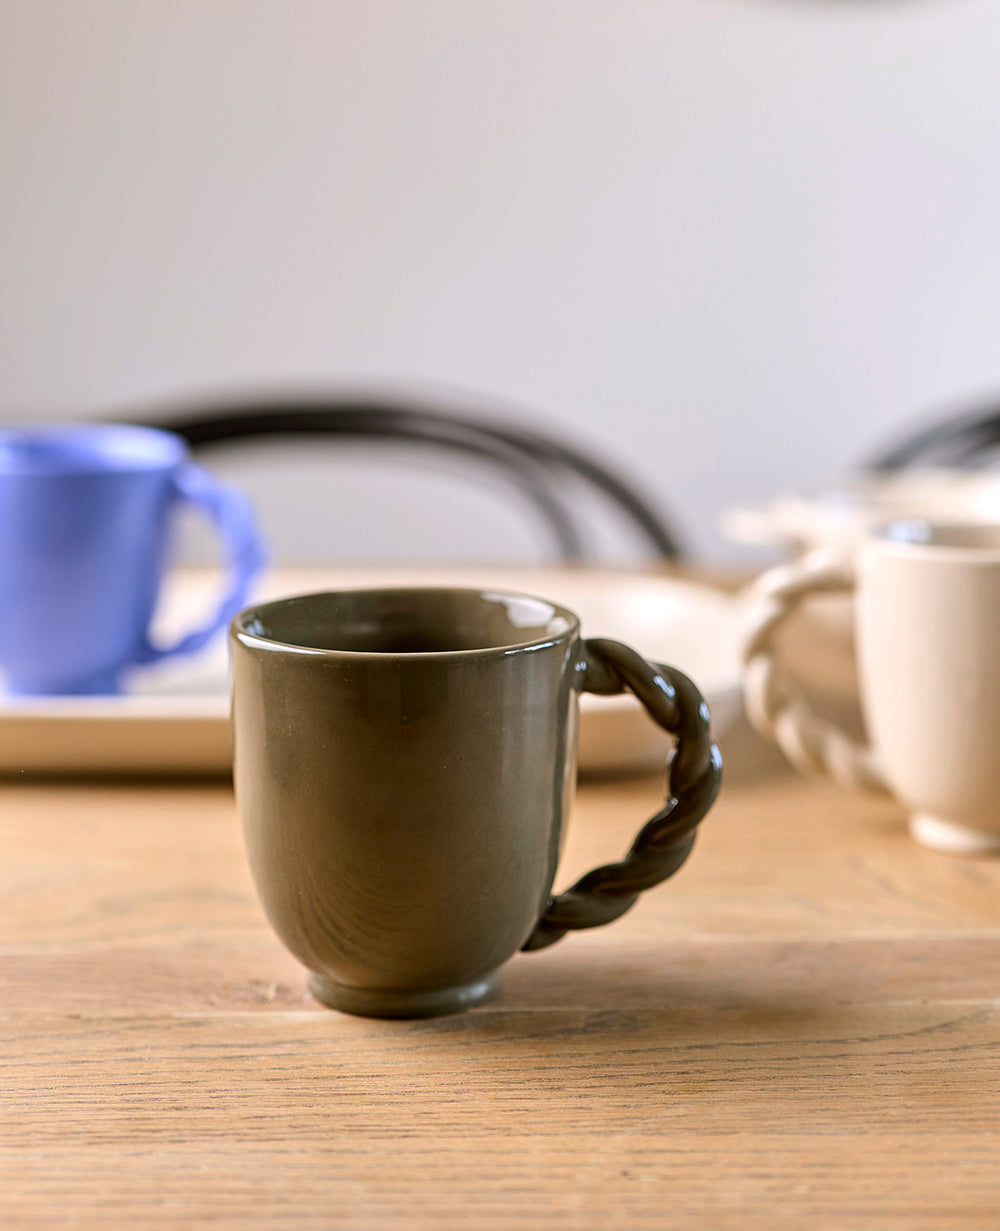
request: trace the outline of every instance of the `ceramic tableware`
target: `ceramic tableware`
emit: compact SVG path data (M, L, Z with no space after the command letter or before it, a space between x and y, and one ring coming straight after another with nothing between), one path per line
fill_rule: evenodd
M430 588L341 591L289 598L251 608L234 619L231 632L235 781L250 863L262 904L281 940L309 970L311 991L328 1006L374 1017L417 1017L453 1012L475 1005L495 993L501 966L518 950L543 948L575 929L607 923L624 913L644 890L672 875L688 857L698 823L715 799L722 766L702 696L688 678L671 667L649 662L617 641L583 640L573 612L542 599L500 591ZM550 896L575 777L577 699L580 692L612 693L632 689L657 723L676 736L665 807L645 826L625 860L596 869L558 897Z
M750 545L786 547L798 553L821 547L854 550L870 530L894 520L914 518L935 522L974 522L1000 520L1000 477L996 472L949 469L941 467L852 476L840 484L806 495L785 493L760 504L725 509L720 519L722 532L733 541Z
M1000 521L1000 475L994 472L929 467L918 469L858 474L839 484L807 495L784 494L762 504L727 509L721 518L723 531L731 540L749 545L781 547L797 555L820 548L853 554L871 530L890 521L915 518L933 522L965 522ZM837 593L815 599L782 629L782 653L798 678L850 718L856 728L859 702L853 640L854 616L851 596Z
M711 709L713 732L719 741L743 722L739 656L740 606L737 597L692 581L635 571L545 566L363 565L288 566L267 570L254 585L253 600L262 602L299 593L348 588L453 586L541 593L579 614L585 629L641 646L650 657L671 661L696 680ZM199 653L129 672L127 695L76 697L0 697L0 772L103 774L232 774L232 751L229 709L228 646L219 638ZM649 719L633 695L580 696L579 765L583 774L653 773L662 767L671 738ZM174 640L209 608L217 581L207 569L177 569L166 577L153 629L157 640Z
M0 664L8 692L21 695L85 695L118 693L126 668L201 649L244 605L264 554L249 502L240 492L222 484L188 459L185 442L170 433L137 426L80 424L58 427L8 429L0 432ZM181 503L198 507L215 522L223 538L231 576L225 593L211 619L169 645L154 644L149 631L167 561L173 512Z
M775 739L797 767L829 773L843 783L892 792L909 809L911 834L923 844L943 851L971 853L1000 850L1000 546L1000 526L902 520L871 531L851 557L821 551L766 573L757 583L748 616L744 649L746 706L751 721L762 732ZM814 595L853 592L861 701L871 744L860 743L813 712L784 665L776 643L781 626L802 602Z

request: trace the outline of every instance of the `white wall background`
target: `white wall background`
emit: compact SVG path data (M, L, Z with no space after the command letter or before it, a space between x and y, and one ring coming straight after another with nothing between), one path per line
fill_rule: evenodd
M713 523L723 505L826 482L902 426L1000 388L1000 4L992 0L285 0L6 0L0 7L0 278L0 415L7 420L121 411L148 401L225 390L343 385L465 390L537 409L554 431L574 431L674 511L698 551L724 554ZM273 477L257 452L225 467L253 487L281 555L531 555L541 549L517 511L480 482L381 463L361 473L355 451L331 469L312 451Z

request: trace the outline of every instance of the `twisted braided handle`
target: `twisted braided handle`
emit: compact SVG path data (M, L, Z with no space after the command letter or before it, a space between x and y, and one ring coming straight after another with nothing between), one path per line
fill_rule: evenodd
M619 641L592 639L583 642L584 691L610 696L630 689L658 724L677 738L675 748L668 762L667 799L662 809L641 829L625 859L593 869L562 894L552 897L522 949L534 951L555 943L569 931L598 926L613 921L630 909L642 892L669 878L684 864L693 846L697 826L714 802L721 783L722 755L711 737L708 707L694 683L675 668L648 661Z
M845 786L878 791L888 790L873 750L812 711L800 687L779 660L775 644L778 631L806 598L812 595L853 591L855 583L853 566L842 557L828 551L816 551L795 562L769 570L752 585L743 638L744 692L747 716L757 731L776 742L792 764L803 772L824 773Z

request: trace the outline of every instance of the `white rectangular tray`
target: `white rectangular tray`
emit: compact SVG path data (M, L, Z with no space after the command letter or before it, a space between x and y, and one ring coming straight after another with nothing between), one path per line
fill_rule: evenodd
M505 566L423 567L399 566L274 569L257 588L260 598L341 588L389 585L461 585L500 588L536 594L567 606L581 617L584 635L613 637L628 642L648 657L671 663L695 678L710 704L716 734L728 727L740 710L737 600L708 587L650 574L583 569L513 568ZM0 772L103 774L226 774L231 764L226 644L222 636L207 650L186 660L177 659L133 673L126 697L0 699ZM583 771L613 772L649 769L662 762L670 743L630 696L605 698L581 697L580 762ZM209 609L219 579L204 572L179 572L168 581L156 632L165 637L192 624Z

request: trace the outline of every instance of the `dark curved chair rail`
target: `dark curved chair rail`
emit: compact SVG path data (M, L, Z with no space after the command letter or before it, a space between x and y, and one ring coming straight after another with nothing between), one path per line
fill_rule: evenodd
M657 559L673 561L682 554L677 536L654 509L622 477L581 449L540 432L378 399L350 398L302 399L287 398L216 405L199 412L165 413L142 420L183 436L194 449L232 441L263 437L332 436L357 439L401 440L446 448L499 466L546 515L565 561L578 562L584 556L583 537L552 478L572 476L589 484L626 515Z
M874 454L863 466L867 470L884 473L923 466L949 467L962 469L988 465L1000 447L1000 406L994 404L977 410L943 418L910 432L893 444Z

